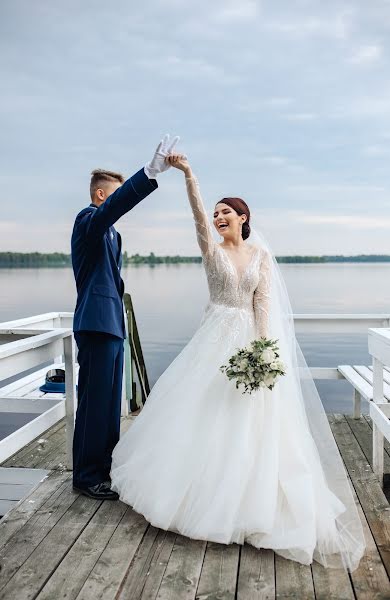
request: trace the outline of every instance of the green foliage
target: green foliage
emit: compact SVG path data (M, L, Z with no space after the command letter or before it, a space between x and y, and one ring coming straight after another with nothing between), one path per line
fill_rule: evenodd
M66 267L71 265L71 260L70 255L62 253L37 253L39 252L29 253L0 252L0 268L26 268L49 267Z
M201 263L202 261L201 256L189 257L176 255L174 256L157 256L152 252L147 256L142 256L138 254L126 258L124 256L124 264L126 265L137 264L135 265L142 264L154 265L163 264L171 264L194 263Z
M0 268L33 268L56 267L67 267L71 266L71 258L69 254L61 253L40 253L36 252L30 253L6 252L0 252ZM329 255L319 256L298 256L280 256L276 258L279 263L294 263L298 264L311 263L349 263L356 262L360 263L379 262L390 262L390 255L366 255L348 256L338 255L333 256ZM178 255L170 256L156 256L152 251L149 255L143 256L137 253L131 256L125 251L123 255L123 265L147 265L154 266L160 264L182 264L191 263L200 264L202 260L201 256L182 256Z

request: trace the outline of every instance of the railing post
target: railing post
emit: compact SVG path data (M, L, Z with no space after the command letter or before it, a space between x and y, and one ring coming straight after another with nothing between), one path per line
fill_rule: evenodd
M358 419L361 417L361 394L354 387L353 411L353 418Z
M72 452L75 414L77 407L76 380L75 355L75 344L73 335L71 332L64 340L65 377L65 387L66 425L66 446L67 466L70 471L73 467Z
M382 486L384 467L384 436L374 421L373 423L373 470L378 476ZM373 359L373 401L378 404L379 403L384 402L383 387L383 365L381 361L374 356Z
M121 408L121 417L127 417L129 413L129 408L127 396L127 373L128 369L127 368L126 345L126 340L123 341L125 346L124 351L124 361L122 377L122 385Z

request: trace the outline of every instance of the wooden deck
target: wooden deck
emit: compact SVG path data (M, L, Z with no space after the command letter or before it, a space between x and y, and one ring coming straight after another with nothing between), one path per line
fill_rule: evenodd
M139 514L120 502L97 502L72 492L71 474L65 470L65 442L64 421L59 422L40 437L46 439L45 443L34 441L5 462L2 467L49 469L51 474L30 495L13 509L0 524L0 599L20 600L38 598L42 600L72 599L171 600L208 600L337 599L390 599L390 505L372 470L372 429L369 417L365 416L355 420L345 415L327 415L354 488L367 540L367 551L358 569L350 575L342 571L326 570L315 562L312 566L303 566L280 557L269 550L258 550L249 545L226 545L191 539L153 527ZM390 445L386 444L385 471L390 473ZM124 426L131 424L132 417Z

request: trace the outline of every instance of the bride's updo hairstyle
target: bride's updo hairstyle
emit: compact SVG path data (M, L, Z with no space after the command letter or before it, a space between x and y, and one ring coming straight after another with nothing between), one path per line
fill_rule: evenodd
M246 215L247 219L243 224L242 229L242 237L244 241L249 237L251 229L250 226L250 211L248 206L245 201L240 198L236 197L227 197L229 198L224 198L217 203L223 203L231 207L239 216Z

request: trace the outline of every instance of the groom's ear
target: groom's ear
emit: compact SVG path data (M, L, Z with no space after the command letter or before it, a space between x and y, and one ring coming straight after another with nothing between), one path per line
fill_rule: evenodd
M101 188L97 188L95 191L95 197L96 195L98 199L102 201L103 200L105 199L105 191Z

